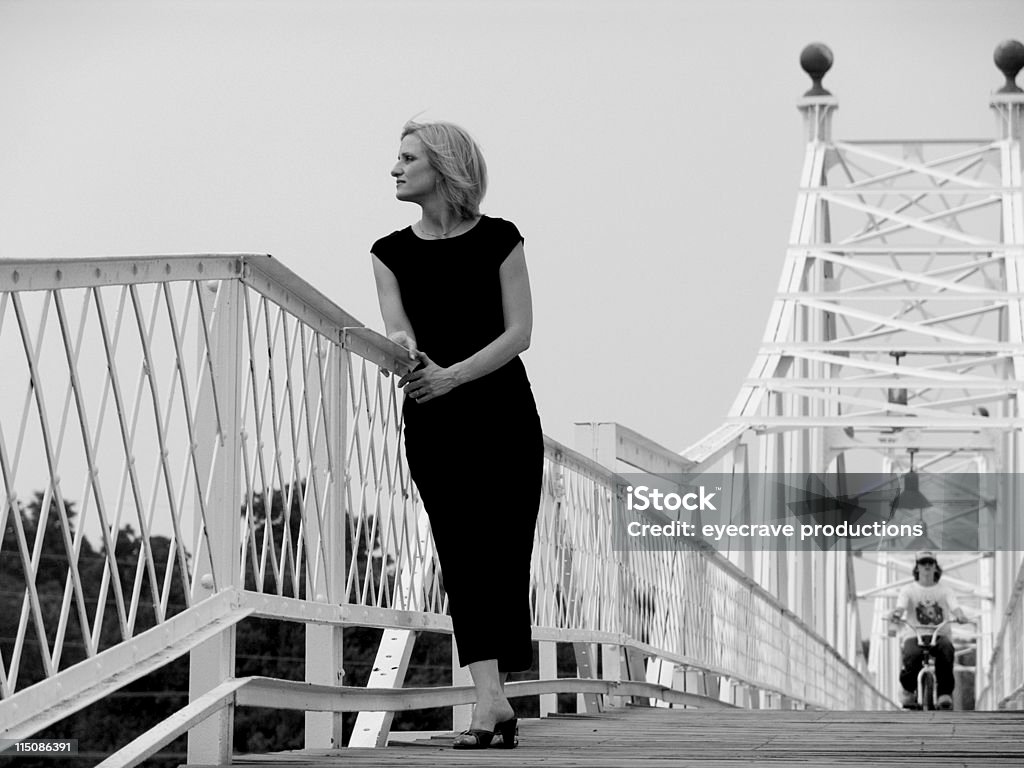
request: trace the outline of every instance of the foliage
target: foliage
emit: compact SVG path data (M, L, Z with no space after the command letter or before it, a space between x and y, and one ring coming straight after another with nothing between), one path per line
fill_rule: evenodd
M76 542L77 505L64 500L70 542L65 540L58 503L38 492L29 503L12 505L0 545L0 616L4 616L0 647L5 671L10 675L15 643L22 643L15 690L22 690L45 678L44 654L52 652L60 623L70 572L68 564L76 555L89 633L95 625L102 583L109 580L102 606L98 652L156 625L156 616L147 568L138 569L143 541L127 523L118 530L113 548L118 580L127 611L134 587L141 590L133 626L122 625L104 544L96 548L84 535ZM60 760L68 768L94 764L177 711L188 702L188 656L184 656L129 684L118 691L35 734L34 738L78 738L80 757ZM236 676L260 675L295 680L304 680L305 643L304 626L296 622L249 618L236 625ZM305 597L305 580L292 578L302 534L300 500L306 488L302 484L253 497L251 521L258 554L269 519L272 548L285 573L279 595ZM248 707L235 709L234 745L236 752L259 753L303 748L303 712ZM451 684L451 641L447 635L420 632L415 643L405 686L422 687ZM345 685L366 686L380 640L381 629L348 626L343 630ZM168 617L185 609L184 583L176 560L165 575L172 542L164 536L150 536L158 595L169 577ZM375 586L392 587L388 564L369 551L364 538L353 551L346 551L346 573L353 566ZM73 599L63 634L62 651L57 668L61 671L86 658L86 640ZM452 728L450 708L396 713L393 730L444 730ZM186 737L180 737L146 763L154 767L177 766L186 760ZM41 646L24 576L33 571L46 650ZM18 758L19 768L52 767L52 758ZM245 574L245 589L258 589L251 547ZM516 705L524 716L536 715L536 699L522 699ZM277 592L270 567L258 587L265 592ZM346 744L357 715L344 715L344 740ZM568 696L561 709L572 709L572 698ZM23 531L24 549L17 531L19 520ZM518 677L536 676L535 669Z
M70 552L63 531L58 503L37 492L28 504L15 504L8 516L0 550L0 616L4 617L0 648L5 668L10 674L15 643L24 642L17 671L17 690L22 690L45 678L44 654L51 654L60 628L60 617L66 594L71 603L57 667L61 671L86 658L86 637L70 585L77 513L73 502L63 501L69 526ZM79 759L62 759L62 766L94 765L98 757L110 754L187 702L188 660L183 657L123 687L117 692L36 734L33 738L71 738L79 740ZM78 543L77 562L89 635L95 628L101 585L108 580L99 631L98 652L119 643L126 634L137 634L157 624L148 573L144 568L138 585L141 590L133 628L129 630L127 610L135 583L142 543L129 524L117 530L113 550L126 609L124 625L115 600L115 582L110 577L106 548L95 548L84 535ZM166 537L152 536L150 540L155 570L161 587L172 543ZM185 599L180 571L173 563L167 610L169 616L184 609ZM24 576L32 571L36 562L35 579L42 633L37 627ZM54 765L52 758L18 758L19 768ZM184 753L184 739L168 745L166 753ZM19 520L24 534L24 552L20 545L17 527ZM151 761L153 765L176 765L180 760ZM40 633L45 637L45 647L40 641Z

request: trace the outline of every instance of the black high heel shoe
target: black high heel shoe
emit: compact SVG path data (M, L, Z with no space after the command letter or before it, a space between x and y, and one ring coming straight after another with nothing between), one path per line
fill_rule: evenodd
M514 715L511 719L495 724L494 735L502 737L500 742L494 741L491 746L497 748L511 749L518 746L518 730L517 719Z
M452 744L453 749L485 749L489 747L511 749L518 746L518 734L517 719L514 715L511 719L496 723L493 731L481 729L469 729L458 734ZM501 741L495 741L495 736L499 736Z

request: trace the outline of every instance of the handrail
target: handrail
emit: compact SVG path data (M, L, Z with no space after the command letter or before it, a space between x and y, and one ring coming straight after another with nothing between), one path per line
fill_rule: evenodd
M314 286L300 277L269 254L186 254L60 259L0 259L0 292L68 290L116 285L140 285L150 283L189 280L218 280L238 278L262 295L284 306L308 325L319 330L333 329L337 335L349 332L363 357L370 357L394 371L405 372L409 367L401 354L401 347L365 325L335 304Z
M215 632L223 637L242 613L304 622L323 639L321 655L307 663L308 682L338 688L341 626L356 624L451 632L428 529L403 456L400 390L379 372L409 370L405 350L363 324L266 254L229 254L0 262L0 341L10 368L23 359L29 376L7 376L0 397L0 477L5 500L0 529L13 531L0 550L19 565L25 600L9 614L15 641L0 663L4 733L12 703L34 701L16 720L25 724L54 703L60 681L89 669L97 691L116 688L119 665L94 665L99 658L129 659L154 637L168 636L231 595L238 598ZM583 644L610 641L624 652L696 669L815 706L847 706L850 686L879 706L885 698L799 617L725 558L705 545L677 553L620 553L611 548L614 513L621 500L621 475L545 436L545 470L533 566L534 636ZM213 692L230 677L229 645L192 644L193 699L222 701ZM67 560L69 576L61 596L37 585L44 547ZM669 468L688 465L641 435L628 432L636 450ZM788 671L778 661L790 644L814 662ZM18 500L29 484L44 487L37 504ZM126 522L139 532L132 552L123 541ZM44 657L44 673L26 672L36 651ZM118 635L112 638L102 611L114 611ZM772 638L766 646L750 643L750 632ZM70 656L74 645L81 630L82 658ZM99 552L89 542L99 529Z
M782 615L806 633L808 637L820 644L823 650L857 677L883 700L888 699L878 688L844 657L819 633L794 612L783 604L779 599L749 576L712 546L698 537L694 537L696 543L714 565L726 572L734 579L746 585L756 594L767 602Z
M984 702L989 709L1024 708L1024 664L1021 660L1021 652L1024 647L1024 598L1024 558L1019 565L1012 591L1003 614L1002 622L993 642L987 684L978 696L979 702ZM1012 648L1009 644L1011 640L1016 644Z
M16 693L3 702L2 734L5 739L24 739L165 665L202 643L207 641L253 613L253 607L241 604L236 590L228 589L173 617L159 627L152 628L137 636L128 644L121 644L108 649L90 660L64 670L53 677Z
M610 434L615 444L615 458L644 472L675 480L683 473L692 479L707 470L708 458L697 464L671 451L658 443L620 424L612 422L601 422L595 426L602 428L612 428ZM782 616L787 618L811 640L819 644L837 662L877 696L878 700L893 703L864 674L839 653L834 647L801 617L784 605L782 601L752 578L701 536L697 535L685 539L685 546L699 552L732 579L749 587L751 591ZM656 510L647 510L645 514L653 524L665 524L673 522L669 517ZM664 654L663 658L690 666L696 665L694 659ZM606 469L610 481L619 486L624 486L630 482ZM732 672L733 679L755 685L754 681ZM721 675L721 670L697 663L699 667ZM757 685L766 690L784 691L767 686L762 682ZM594 433L595 440L600 440L599 434ZM721 457L722 447L715 454Z
M242 275L244 261L251 256L246 254L178 254L162 256L133 256L57 259L24 259L8 258L0 259L0 292L57 290L98 287L114 285L136 285L169 281L198 279L215 280L236 278Z

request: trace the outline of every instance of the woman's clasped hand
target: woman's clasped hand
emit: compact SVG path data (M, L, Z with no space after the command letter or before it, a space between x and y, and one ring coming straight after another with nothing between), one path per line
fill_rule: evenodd
M449 368L440 367L435 363L422 351L415 352L419 364L414 370L407 373L399 380L398 385L404 389L406 396L411 397L418 403L424 403L441 396L455 388L458 384L455 373Z

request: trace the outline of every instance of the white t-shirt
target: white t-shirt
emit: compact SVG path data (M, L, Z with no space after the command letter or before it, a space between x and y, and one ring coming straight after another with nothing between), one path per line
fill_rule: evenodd
M899 594L896 607L904 609L903 619L913 625L924 627L934 627L947 620L955 621L954 610L959 607L954 592L942 583L924 586L917 582L904 587ZM904 626L902 636L907 637L916 634ZM948 625L939 633L946 636L951 635L951 629Z

